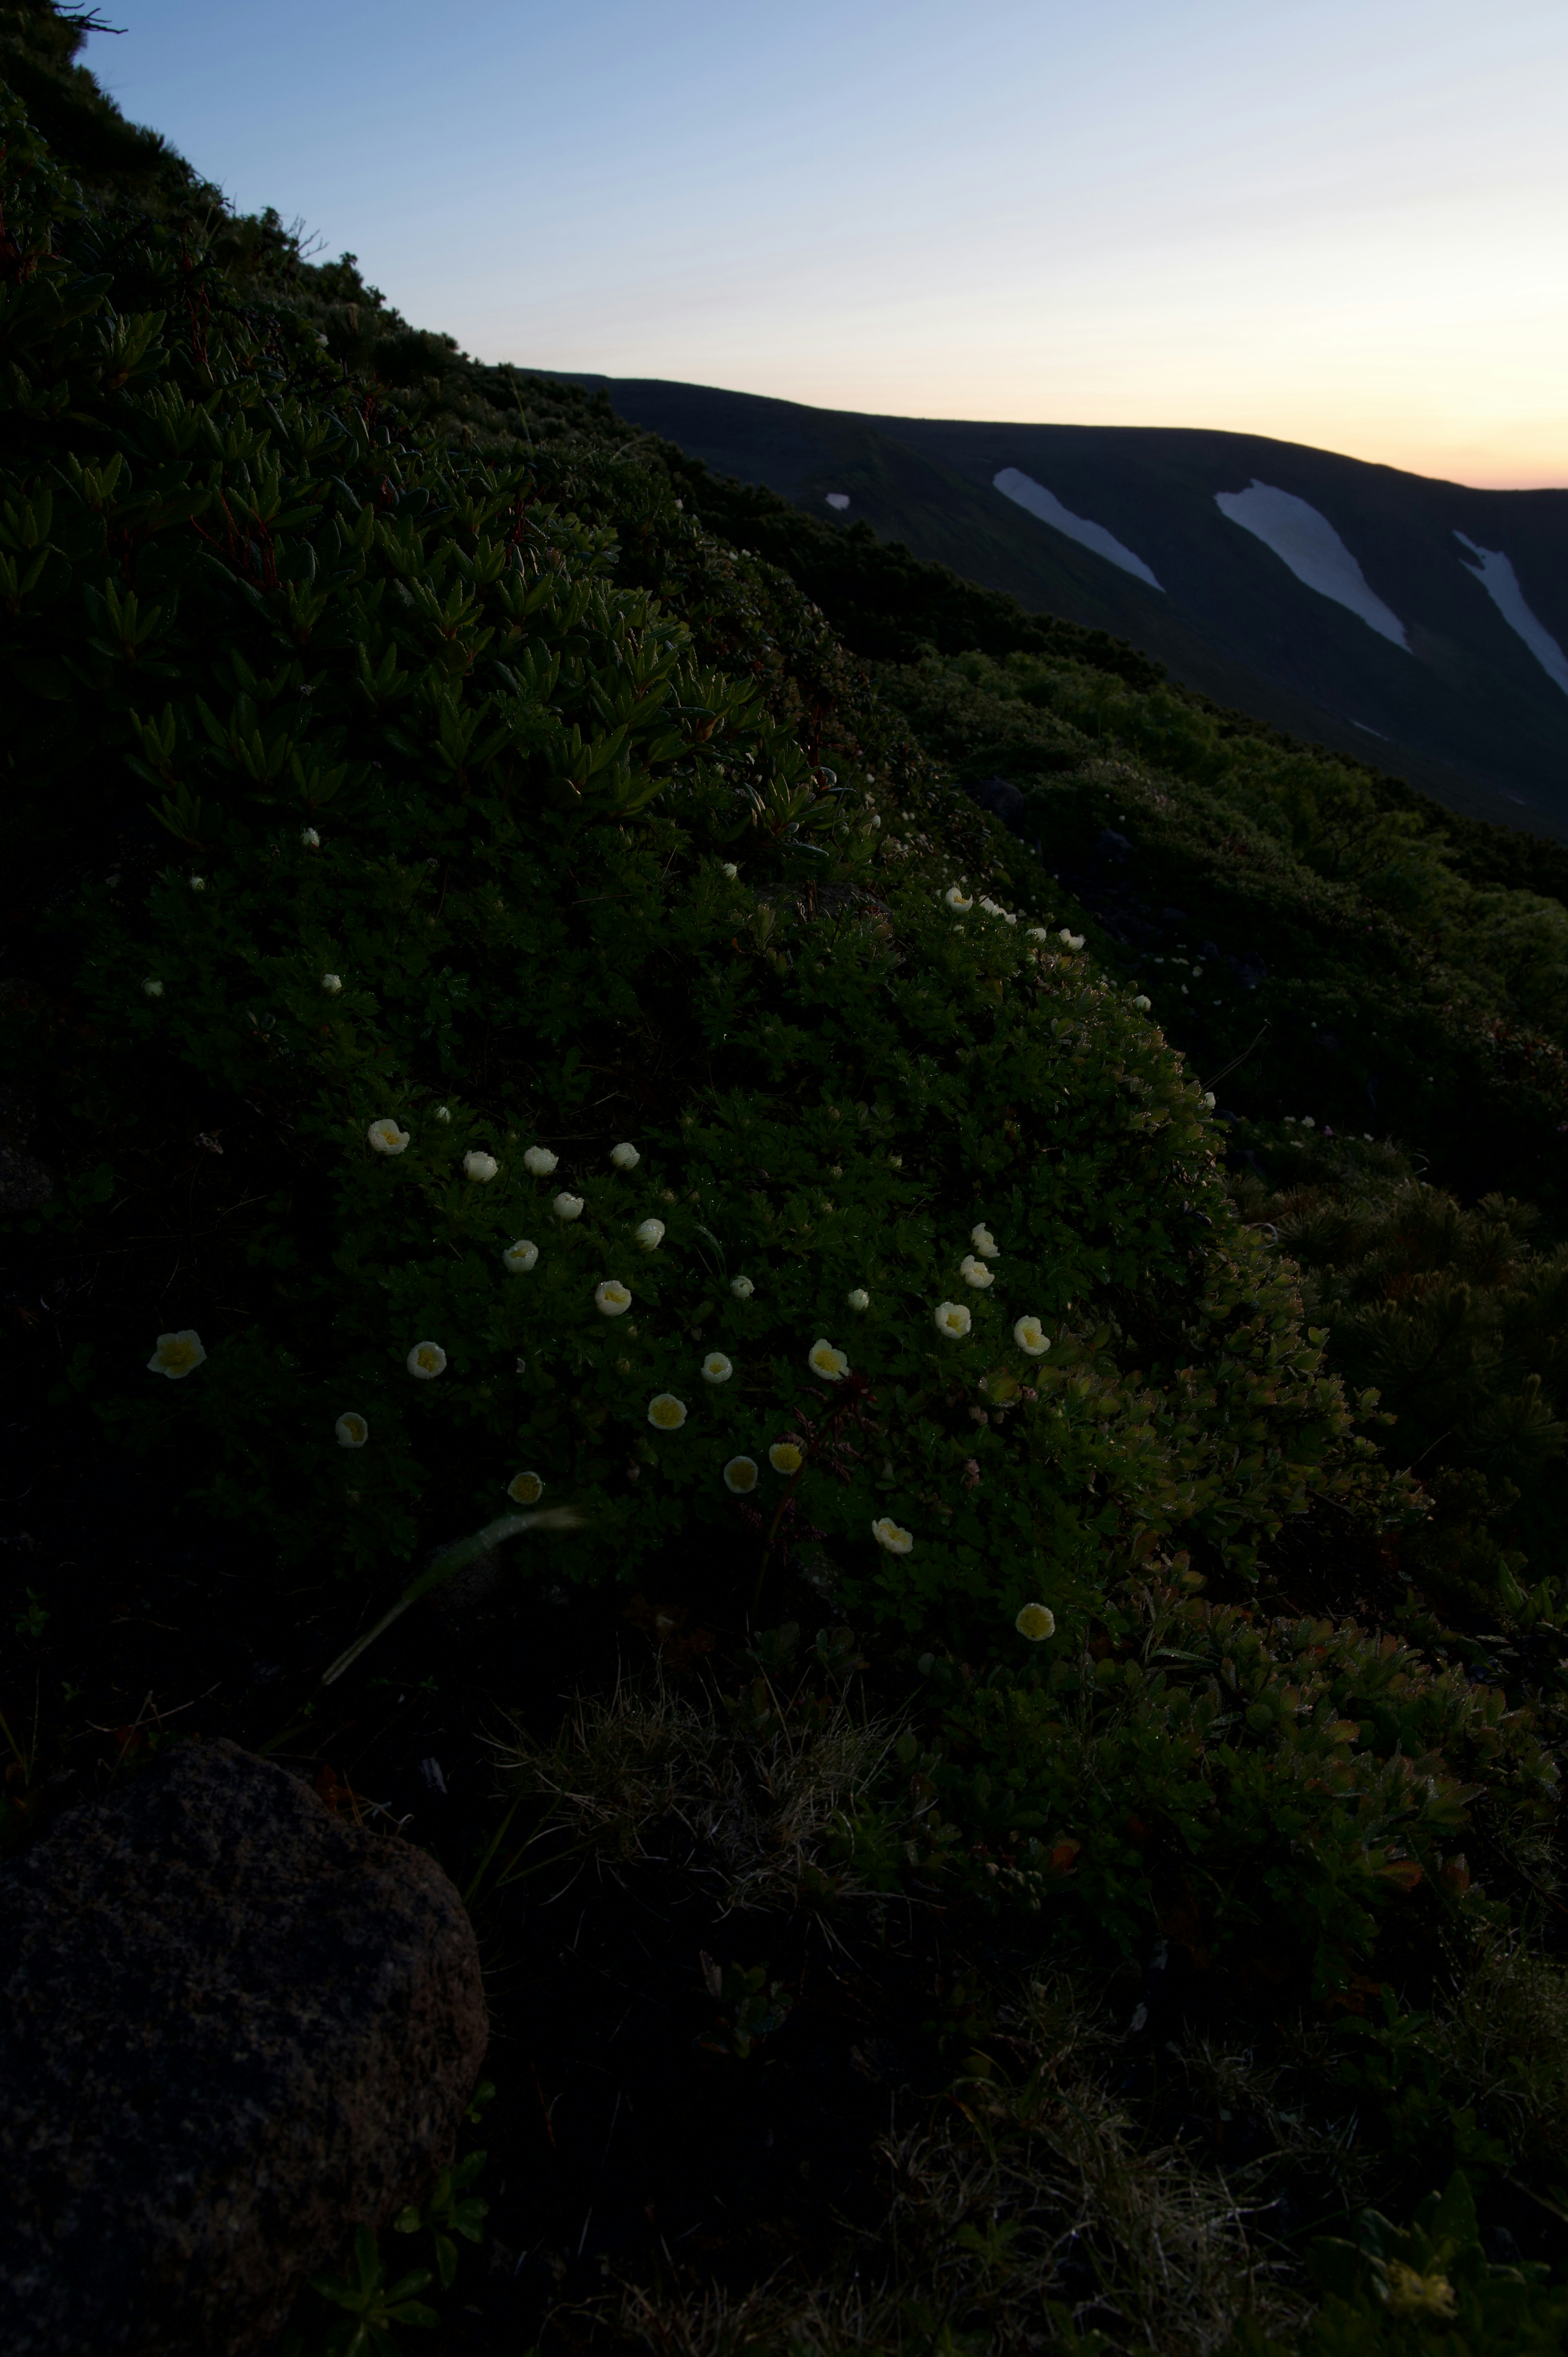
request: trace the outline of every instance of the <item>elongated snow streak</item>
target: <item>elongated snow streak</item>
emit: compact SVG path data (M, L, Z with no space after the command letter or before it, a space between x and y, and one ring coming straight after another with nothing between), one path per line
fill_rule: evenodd
M1504 553L1483 549L1457 529L1455 536L1482 562L1472 565L1460 559L1466 570L1482 584L1509 627L1519 635L1549 675L1564 693L1568 693L1568 659L1561 644L1539 620L1526 600L1510 559Z
M1305 587L1351 610L1371 629L1406 651L1410 651L1404 625L1369 587L1358 562L1327 519L1306 501L1255 478L1246 491L1215 493L1216 503L1227 518L1262 541Z
M1020 469L1007 467L993 477L993 488L1066 536L1164 594L1163 587L1147 565L1102 525L1074 514L1050 491Z

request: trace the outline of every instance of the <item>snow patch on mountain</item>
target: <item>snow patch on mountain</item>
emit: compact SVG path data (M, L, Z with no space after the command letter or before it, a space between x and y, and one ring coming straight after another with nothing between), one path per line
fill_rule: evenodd
M1017 468L1006 468L993 476L993 489L1060 533L1163 594L1163 587L1147 565L1103 526L1073 513L1049 490Z
M1560 642L1538 619L1526 600L1510 559L1502 552L1484 549L1457 529L1455 536L1482 562L1472 565L1460 559L1466 570L1482 584L1506 620L1560 688L1568 694L1568 660Z
M1262 541L1304 585L1352 611L1378 633L1408 652L1405 626L1369 586L1360 566L1326 518L1306 501L1255 478L1244 492L1216 492L1215 502L1227 518Z
M847 510L851 503L850 495L840 492L830 492L825 495L825 503L834 510L840 511Z

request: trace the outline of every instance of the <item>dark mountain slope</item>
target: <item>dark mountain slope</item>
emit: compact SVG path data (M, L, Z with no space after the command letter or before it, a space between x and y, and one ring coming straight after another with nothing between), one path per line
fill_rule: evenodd
M1452 809L1552 834L1568 834L1568 697L1477 578L1475 548L1503 553L1540 627L1568 647L1568 491L1489 492L1436 481L1299 446L1231 434L866 417L668 382L577 377L571 381L606 392L619 414L675 442L714 469L770 488L843 531L861 523L1036 610L1059 614L1132 640L1202 694L1366 761L1385 762ZM1332 525L1376 596L1406 628L1403 647L1296 576L1272 547L1220 512L1215 493L1243 493L1256 480L1305 502ZM1103 527L1155 575L1157 588L1001 494L993 479L1011 468L1045 487L1070 514Z

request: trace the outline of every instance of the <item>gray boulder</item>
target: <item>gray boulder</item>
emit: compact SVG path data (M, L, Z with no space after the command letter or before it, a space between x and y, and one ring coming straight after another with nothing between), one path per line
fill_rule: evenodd
M359 2222L380 2224L448 2158L486 2048L487 2018L474 1936L456 1890L432 1859L412 1846L338 1820L299 1780L224 1740L177 1748L112 1801L79 1808L0 1874L0 2348L13 2357L241 2357L276 2333L302 2281L337 2258Z

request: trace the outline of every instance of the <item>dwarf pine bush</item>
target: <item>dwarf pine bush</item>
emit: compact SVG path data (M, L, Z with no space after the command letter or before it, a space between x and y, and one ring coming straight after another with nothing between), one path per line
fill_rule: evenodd
M618 540L555 503L542 467L497 463L383 420L295 318L248 311L186 239L91 219L16 125L5 211L17 229L4 323L13 436L4 487L14 777L43 836L79 786L91 873L71 894L54 983L12 994L13 1037L51 1105L69 1185L47 1216L115 1271L113 1335L79 1351L73 1379L145 1444L174 1443L212 1503L272 1533L285 1555L370 1563L544 1494L589 1518L558 1559L624 1571L711 1524L757 1586L798 1538L824 1542L848 1592L909 1623L1038 1602L1081 1620L1112 1566L1179 1534L1239 1567L1317 1494L1364 1495L1374 1476L1290 1286L1237 1221L1217 1173L1208 1108L1155 1028L1069 945L988 896L945 844L845 747L842 780L760 692L739 644L725 672L701 662L690 626L654 593L618 587ZM639 523L691 550L698 533L655 487Z

